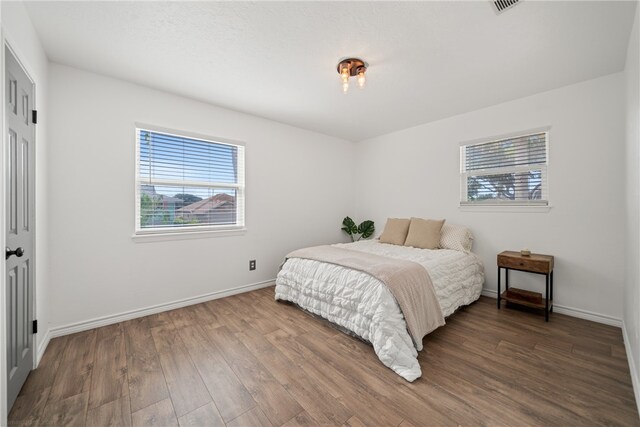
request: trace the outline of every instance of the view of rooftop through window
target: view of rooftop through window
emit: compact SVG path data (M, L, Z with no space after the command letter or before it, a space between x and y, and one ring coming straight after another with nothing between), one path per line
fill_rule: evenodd
M243 166L244 146L228 144L142 129L137 129L138 157L137 195L138 201L137 225L139 229L180 228L199 226L229 226L242 225L242 199L244 176Z

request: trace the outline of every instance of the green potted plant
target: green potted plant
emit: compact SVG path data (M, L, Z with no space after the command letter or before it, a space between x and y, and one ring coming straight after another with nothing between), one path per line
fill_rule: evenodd
M343 224L342 230L346 232L351 238L352 242L358 241L362 239L362 238L366 239L372 236L375 231L374 221L368 220L363 221L360 225L356 225L354 221L348 216L343 219L342 226ZM354 236L359 235L356 241Z

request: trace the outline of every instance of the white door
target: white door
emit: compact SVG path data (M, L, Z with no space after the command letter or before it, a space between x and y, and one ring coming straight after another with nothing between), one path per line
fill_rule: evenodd
M5 119L7 135L5 151L6 189L6 251L5 255L6 265L6 323L7 355L7 407L9 411L33 366L33 297L34 181L34 146L35 126L32 119L34 85L9 49L5 47Z

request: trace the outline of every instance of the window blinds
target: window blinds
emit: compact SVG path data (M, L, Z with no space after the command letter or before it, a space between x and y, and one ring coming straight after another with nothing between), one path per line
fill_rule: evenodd
M547 167L548 155L548 132L536 133L486 142L471 144L461 145L461 204L516 205L548 205Z
M235 228L244 226L244 146L140 128L136 128L136 177L136 230L144 232L199 229L203 227L226 228Z

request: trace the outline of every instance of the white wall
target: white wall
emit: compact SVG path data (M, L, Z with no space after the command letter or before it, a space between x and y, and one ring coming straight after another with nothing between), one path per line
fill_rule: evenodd
M352 143L117 80L56 64L50 64L50 148L49 157L51 200L50 213L51 235L51 306L52 326L57 327L276 278L278 265L288 251L304 246L345 240L340 229L342 218L355 210L352 191L354 148ZM246 235L163 242L137 243L131 239L134 228L134 122L143 123L246 142L246 227ZM248 259L257 259L257 271L248 271Z
M382 228L386 217L410 217L445 218L449 221L469 225L475 236L474 251L482 257L486 270L485 288L496 290L496 254L504 250L518 250L526 246L535 252L552 254L556 256L554 300L556 304L598 314L615 323L622 315L621 305L624 276L624 152L624 75L618 73L607 76L364 141L357 144L356 194L359 218L371 218ZM550 125L550 159L548 171L552 209L546 213L467 212L459 210L459 143L472 140L526 130ZM545 291L542 277L514 273L512 282L526 283L523 287Z
M626 217L627 236L625 252L626 264L626 276L624 292L624 319L625 337L635 390L638 391L638 379L640 375L640 345L639 341L640 325L640 87L639 83L640 75L640 39L639 31L640 19L640 7L636 7L635 20L629 42L625 70L626 104Z
M36 314L41 330L36 336L39 351L44 351L45 339L49 321L49 282L48 271L49 267L48 236L48 174L47 167L48 145L47 130L49 113L46 109L48 92L48 61L37 35L23 4L19 2L1 2L2 14L2 28L6 41L10 45L36 85L36 103L35 107L39 112L36 128L36 240ZM4 222L4 216L0 215L0 222ZM4 277L4 264L2 264L2 277ZM0 179L4 183L4 175Z

